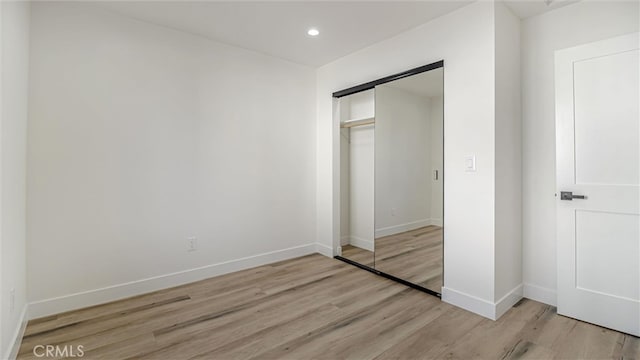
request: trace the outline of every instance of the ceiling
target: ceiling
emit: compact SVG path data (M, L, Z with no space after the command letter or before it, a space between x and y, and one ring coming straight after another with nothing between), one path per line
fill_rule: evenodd
M568 5L578 2L580 0L552 0L547 6L547 1L541 0L534 1L528 0L509 0L504 2L512 11L516 15L522 19L530 17Z
M317 1L275 2L269 1L247 2L183 1L108 1L93 3L99 6L130 17L198 35L222 42L314 67L323 65L360 49L396 35L468 4L473 1L389 1L381 2L355 1ZM313 39L307 35L307 30L315 26L321 34Z
M175 0L171 1L99 1L92 4L128 17L198 35L221 42L259 52L294 62L315 67L323 65L358 50L401 33L473 2L469 0L386 1L208 1ZM505 3L522 19L577 1L573 0L554 0L547 6L544 0L510 0ZM314 27L320 31L320 35L314 38L307 35L307 29Z

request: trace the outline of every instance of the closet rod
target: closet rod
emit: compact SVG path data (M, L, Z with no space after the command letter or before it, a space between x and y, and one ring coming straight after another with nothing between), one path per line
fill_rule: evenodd
M376 123L375 122L375 118L365 118L367 119L352 120L341 123L341 128L349 128L353 127L367 125Z

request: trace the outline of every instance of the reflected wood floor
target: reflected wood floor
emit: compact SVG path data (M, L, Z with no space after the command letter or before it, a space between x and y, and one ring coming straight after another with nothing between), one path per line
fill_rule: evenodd
M349 259L372 268L374 267L374 252L370 251L357 247L350 245L342 245L342 257Z
M434 226L428 226L409 231L380 238L375 240L375 266L377 270L393 275L437 292L441 292L442 284L443 256L442 227Z
M342 256L349 259L403 279L440 293L442 286L443 256L442 227L434 226L427 226L421 228L375 239L375 253L349 245L343 246Z
M83 345L86 359L409 359L468 359L472 358L495 359L561 359L635 359L640 353L640 342L637 338L557 315L554 307L529 300L522 301L495 322L441 302L439 299L336 260L316 254L225 275L186 285L102 305L30 321L19 354L19 359L34 359L33 346L40 344L65 345Z

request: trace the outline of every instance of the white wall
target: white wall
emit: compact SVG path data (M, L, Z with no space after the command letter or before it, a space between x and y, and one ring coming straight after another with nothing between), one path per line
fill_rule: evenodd
M494 299L494 97L494 8L492 3L476 2L388 40L378 43L319 68L317 74L317 102L318 106L317 143L317 234L319 242L336 249L339 243L339 137L338 119L333 117L332 92L415 67L444 59L445 166L445 188L444 261L445 287L452 293L490 307ZM464 156L470 153L477 155L477 173L464 172Z
M431 183L431 132L430 99L387 85L376 86L375 168L375 220L376 238L410 230L431 224L431 198L432 194Z
M26 150L28 105L29 19L30 5L25 2L4 2L0 3L0 81L1 85L0 96L0 175L0 198L1 202L0 217L0 272L1 278L0 295L0 358L10 358L16 355L17 347L12 348L24 327L26 307L26 259L25 252L26 234ZM9 295L13 289L14 299Z
M315 70L303 66L124 17L76 3L34 3L32 11L30 111L28 155L28 289L33 317L131 295L315 251ZM186 238L197 237L199 250L188 252Z
M556 201L554 195L556 191L555 155L554 70L554 51L565 48L639 31L639 2L583 1L522 21L522 71L523 161L523 272L525 287L525 296L554 305L556 301Z
M496 89L495 158L496 166L495 189L496 198L495 203L495 301L502 299L507 295L511 298L503 300L506 310L522 297L522 157L520 55L520 19L516 16L502 3L496 3L495 12L495 59Z

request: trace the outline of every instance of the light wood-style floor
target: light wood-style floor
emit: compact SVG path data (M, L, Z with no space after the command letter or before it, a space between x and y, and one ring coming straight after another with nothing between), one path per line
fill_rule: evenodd
M444 303L439 299L336 260L317 255L303 257L226 275L187 285L103 305L53 316L29 322L19 355L19 359L34 359L32 349L36 344L83 345L86 359L402 359L519 359L587 359L638 359L640 352L640 342L637 338L557 315L553 307L525 299L495 322Z
M441 292L443 268L443 252L442 227L434 226L429 226L375 239L375 253L349 245L343 246L342 256L349 259L422 286L437 292Z

